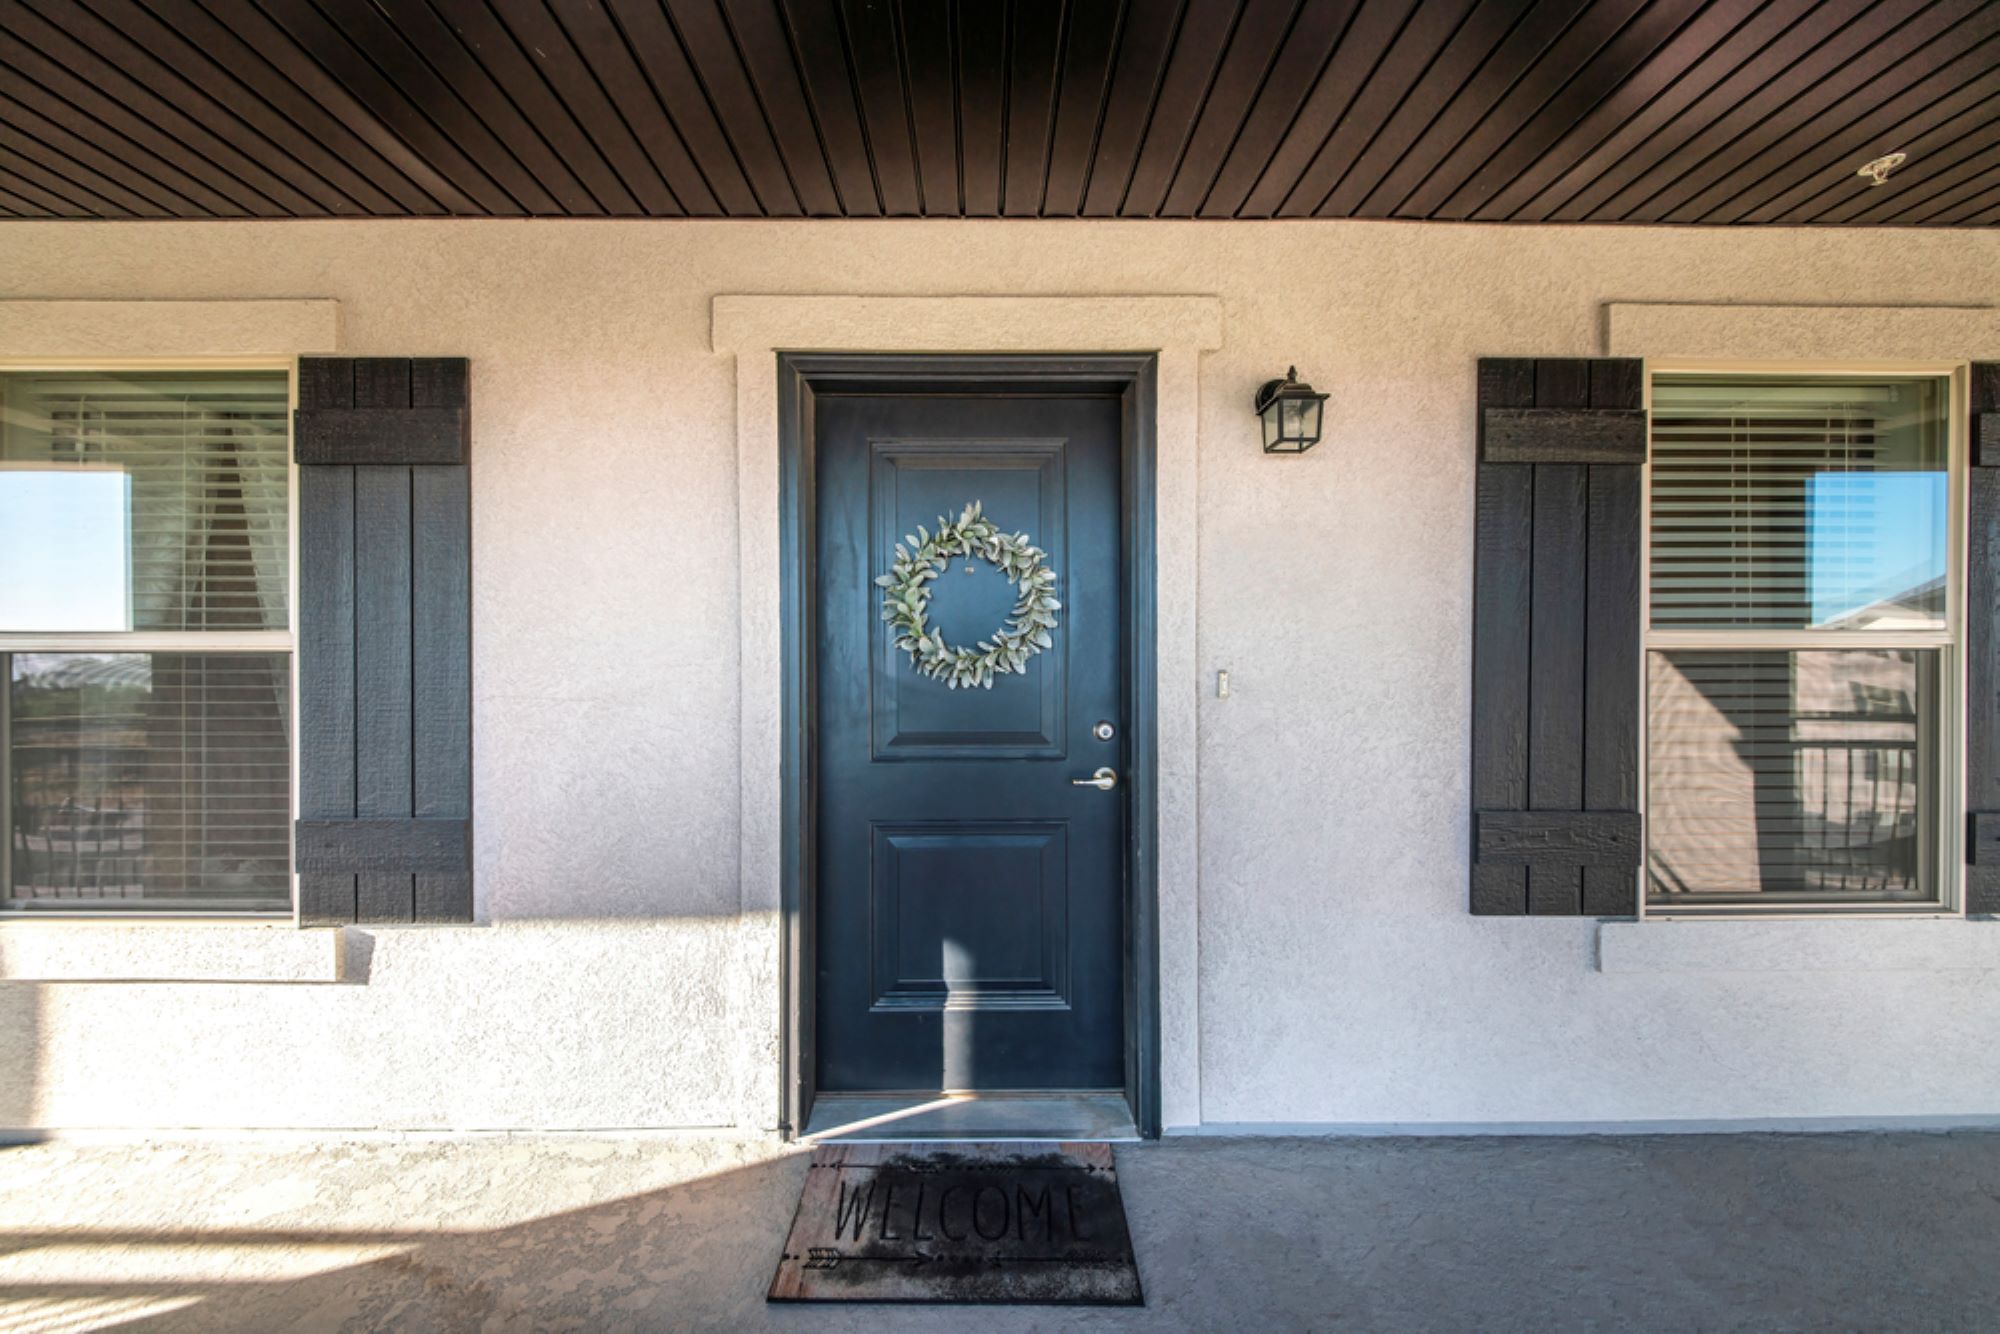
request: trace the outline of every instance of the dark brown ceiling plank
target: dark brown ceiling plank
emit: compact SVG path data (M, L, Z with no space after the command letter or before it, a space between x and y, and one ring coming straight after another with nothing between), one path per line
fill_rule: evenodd
M283 208L177 139L100 88L21 40L0 4L0 60L20 78L17 95L56 119L65 105L82 114L82 122L69 128L87 134L86 124L94 120L140 144L165 161L173 162L215 197L217 216L283 217Z
M1158 212L1163 217L1193 217L1213 187L1300 15L1299 0L1248 0L1196 116Z
M1526 83L1537 64L1563 37L1589 0L1539 0L1522 13L1522 5L1504 0L1484 0L1329 200L1329 207L1362 216L1389 217L1508 96Z
M308 190L316 180L335 193L331 200L324 189L311 192L334 213L392 214L407 211L409 203L393 196L254 91L236 69L222 63L212 51L133 0L83 0L95 10L102 26L123 35L97 44L102 48L125 42L143 59L138 69L127 63L127 69L164 93L171 90L175 104L221 135L217 117L239 122L241 131L224 136L253 151L256 146L239 138L243 129L290 158L306 175L287 170L287 176Z
M1233 218L1263 173L1327 67L1343 34L1363 0L1305 0L1287 40L1283 43L1197 212L1205 218Z
M2000 201L2000 176L1991 185L1949 209L1923 219L1924 225L1982 225L1982 221L1991 222L1996 203Z
M1905 207L1882 216L1869 216L1863 225L1907 225L1928 224L1957 206L1980 196L2000 182L2000 139L1988 139L1994 146L1967 159L1927 184L1920 196L1912 196Z
M188 200L190 216L241 215L242 208L185 171L39 85L11 67L0 64L0 90L11 106L22 108L27 115L41 117L48 124L100 148Z
M799 72L845 213L852 216L881 216L885 207L877 183L857 100L835 0L767 0L779 7L790 46L791 56ZM747 9L757 0L744 0Z
M778 127L759 97L732 32L716 0L667 0L665 11L690 65L703 85L715 115L765 213L776 216L837 212L837 205L818 142L802 109L795 109L794 118L803 124L805 150L795 156L780 147ZM661 0L617 0L615 7L623 22L629 13L658 8Z
M1944 100L1961 109L1941 123L1931 124L1913 135L1906 135L1900 127L1895 134L1879 136L1872 142L1877 145L1891 143L1914 158L1924 158L1946 149L2000 114L2000 70L1959 91L1973 94L1978 100L1962 99L1955 95ZM1859 166L1880 154L1872 148L1851 154L1813 174L1783 198L1799 201L1780 216L1757 219L1782 223L1804 222L1855 196L1868 187L1858 177Z
M1934 97L1957 81L1939 77L1954 53L2000 36L2000 7L1986 5L1980 0L1970 18L1904 56L1890 68L1874 67L1875 49L1864 53L1843 75L1844 89L1831 79L1751 131L1729 149L1732 155L1745 146L1754 148L1742 162L1718 174L1712 162L1697 170L1708 179L1704 188L1673 210L1672 220L1707 221L1719 214L1733 218L1745 211L1747 197L1771 193L1770 181L1793 182L1803 174L1797 159L1826 141L1850 139L1855 125L1894 123L1880 118L1891 107L1909 107L1912 97Z
M1977 212L1963 218L1959 226L1989 226L2000 224L2000 188L1983 197L1982 202L1984 206Z
M642 216L714 215L720 211L679 135L666 120L643 76L626 52L618 64L592 67L542 0L486 0L513 38L519 59L535 70L556 100L608 162L635 203L634 214ZM635 118L641 106L650 109L652 135L642 145ZM586 0L565 0L574 17L596 8ZM602 55L609 57L613 46L623 52L623 40L613 29ZM520 85L509 80L509 91Z
M315 132L332 148L360 166L371 156L391 169L387 174L369 174L414 212L477 213L485 211L418 153L265 15L246 4L232 6L226 24L195 0L150 0L173 25L212 53L276 106L304 126L317 115Z
M1397 216L1463 220L1473 217L1501 190L1559 142L1600 103L1617 96L1630 79L1671 42L1696 7L1697 0L1657 0L1619 25L1608 25L1604 18L1628 10L1591 7L1542 60L1538 60L1494 110L1397 209Z
M298 207L318 212L312 201L273 178L267 170L208 133L94 53L11 0L0 0L0 58L82 109L133 136L148 130L150 140L177 158L198 157L207 167L211 184L234 200L242 216L290 216Z
M74 214L57 214L47 207L15 194L10 190L0 187L0 207L6 207L16 218L31 219L48 219L69 216L81 216Z
M51 218L97 218L95 213L39 187L30 180L24 180L4 168L0 168L0 196L20 200L30 208L36 208Z
M800 209L759 109L751 101L746 129L758 161L749 161L731 137L708 83L659 0L609 0L608 8L652 90L705 175L726 215L796 215ZM738 94L747 94L747 85L733 50L724 53L724 73L732 75Z
M210 210L141 169L138 159L150 156L98 125L94 141L83 138L0 89L0 122L13 126L15 132L41 141L73 160L87 165L151 202L168 216L191 217L209 216ZM117 139L117 154L105 150L104 141Z
M1006 151L1001 211L1004 216L1033 217L1042 213L1046 189L1059 69L1063 56L1066 14L1063 0L1013 0L1013 29L1009 45Z
M725 0L723 19L775 139L806 214L815 217L838 217L844 210L824 144L781 17L770 0ZM695 30L689 23L682 26L692 40ZM677 0L676 15L684 7ZM707 0L685 0L689 3L703 3Z
M1093 159L1081 206L1083 216L1114 217L1126 194L1187 0L1133 0L1121 26L1111 64L1110 88L1097 135Z
M1996 167L1973 180L1953 190L1945 200L1936 201L1943 206L1924 213L1920 216L1906 216L1898 221L1923 225L1953 225L1985 208L1989 199L2000 190L2000 167Z
M378 0L320 0L339 4L339 24L379 63L395 59L396 69L383 68L399 83L442 83L446 88L440 111L456 122L468 118L476 125L477 142L465 141L467 155L515 195L527 189L560 189L564 208L571 213L637 216L646 211L604 149L545 78L541 63L529 58L494 8L484 0L379 0L387 21L368 17ZM561 177L571 177L580 188L572 192ZM657 177L647 161L639 175Z
M1636 133L1630 128L1642 119L1663 123L1673 112L1724 76L1763 43L1739 35L1751 19L1770 24L1772 33L1783 27L1767 8L1760 17L1756 5L1720 1L1692 5L1696 12L1607 95L1590 108L1536 159L1524 165L1471 215L1480 220L1507 219L1526 209L1541 217L1581 186L1562 187L1579 175L1579 163L1588 156L1605 163L1617 160L1610 141L1620 140L1628 147L1643 141L1650 130ZM1740 55L1730 57L1729 46L1740 47Z
M922 194L905 85L898 18L888 0L844 0L836 12L852 61L854 81L873 169L885 213L891 216L916 216L922 214Z
M1325 68L1234 215L1261 218L1274 217L1374 71L1386 56L1414 9L1414 0L1364 0L1348 25Z
M926 216L957 216L962 210L959 164L958 108L954 73L953 6L931 0L906 0L896 5L908 89L909 109L922 191L922 210Z
M1719 82L1664 123L1549 215L1560 221L1614 220L1622 217L1698 158L1690 157L1690 144L1804 59L1865 14L1876 0L1828 0L1821 4L1804 6L1797 23L1776 34ZM1663 166L1671 161L1680 164L1675 169Z
M1006 162L1007 73L1010 32L1008 5L969 0L956 7L956 28L960 139L961 189L968 217L996 217L1000 213Z
M1240 15L1239 0L1190 0L1182 19L1118 214L1127 217L1155 217L1160 209Z
M72 163L45 148L38 157L31 158L15 150L36 147L27 141L17 140L0 144L0 168L18 179L38 186L50 196L65 199L91 216L105 218L129 216L129 208L121 198L103 193ZM155 209L149 216L161 216Z
M295 80L310 77L308 70L292 71L301 62L325 70L368 116L410 147L452 189L458 200L443 200L454 214L505 215L565 212L562 205L498 145L482 116L461 100L450 84L413 48L427 24L444 33L443 26L426 7L403 0L325 0L326 15L305 0L257 0L269 9L274 41L253 37L260 50L272 51L282 70ZM228 20L248 23L248 14Z
M1938 69L1934 76L1871 109L1829 137L1818 137L1819 126L1803 128L1773 151L1785 161L1762 179L1738 188L1726 208L1711 210L1710 222L1770 222L1813 199L1879 153L1885 143L1900 148L1948 124L2000 91L2000 38L1982 44Z
M1277 212L1280 217L1307 217L1317 213L1418 81L1451 40L1470 13L1473 0L1426 0L1416 11L1364 85Z
M1923 50L1984 7L1989 0L1940 0L1895 28L1873 26L1872 14L1842 31L1792 70L1736 107L1661 166L1662 174L1680 169L1678 177L1655 192L1631 213L1635 220L1692 222L1712 208L1719 198L1709 190L1732 171L1756 160L1790 131L1811 124L1838 125L1850 120L1859 108L1841 112L1840 102L1856 93L1874 105L1907 89L1938 63L1937 50ZM1999 25L1988 24L1987 36Z
M1078 216L1090 179L1113 72L1113 60L1128 4L1115 0L1082 0L1071 9L1049 152L1049 164L1043 209L1050 216Z
M2000 137L1989 131L1960 141L1952 150L1933 154L1927 161L1904 166L1884 187L1863 187L1863 194L1813 220L1820 223L1835 222L1866 226L1896 222L1908 215L1945 206L1939 201L1969 181L1980 177L2000 163Z
M11 134L0 135L0 150L18 155L24 161L42 166L57 176L74 182L111 206L109 216L164 217L187 216L174 213L146 196L126 187L115 177L98 170L77 156L14 125ZM10 120L4 109L0 109L0 125Z
M676 41L668 44L681 57L676 75L666 84L676 91L672 102L701 125L704 152L697 154L680 118L661 93L662 83L638 60L625 32L599 0L523 0L506 8L520 17L513 27L526 51L537 57L562 96L601 145L608 137L620 145L614 158L644 205L701 216L761 216L762 212ZM657 205L655 181L670 193L669 203Z
M70 61L75 69L95 68L101 86L181 140L197 147L293 215L349 214L363 211L354 200L298 163L227 108L219 105L164 61L74 0L27 0L47 28L27 27L23 33L54 57Z

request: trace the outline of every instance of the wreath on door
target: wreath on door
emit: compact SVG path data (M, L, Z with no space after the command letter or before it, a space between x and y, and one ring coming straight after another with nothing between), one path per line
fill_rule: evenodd
M935 533L921 525L896 546L892 570L873 581L884 590L882 619L892 625L897 647L907 653L919 674L948 684L949 688L992 688L996 674L1024 674L1028 660L1051 646L1061 604L1054 593L1055 573L1046 565L1047 555L1023 533L1008 534L983 515L981 502L973 500L953 523L940 515ZM927 622L933 582L958 557L982 559L999 569L1019 591L1007 622L975 647L952 646Z

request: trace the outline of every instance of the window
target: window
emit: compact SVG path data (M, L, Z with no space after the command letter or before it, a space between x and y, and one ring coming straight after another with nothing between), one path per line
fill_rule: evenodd
M1646 688L1647 903L1650 910L1761 905L1791 909L1892 909L1945 903L1953 714L1956 677L1949 378L1661 374L1653 378Z
M291 901L291 695L289 377L286 371L0 372L0 786L0 905L16 912L288 912Z

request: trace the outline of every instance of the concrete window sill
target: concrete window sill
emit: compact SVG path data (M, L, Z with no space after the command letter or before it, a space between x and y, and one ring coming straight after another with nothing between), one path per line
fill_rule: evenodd
M1601 922L1598 932L1598 970L1609 975L1706 972L1934 972L2000 970L2000 925L1964 920L1868 920L1862 919L1757 921L1738 919L1721 921Z
M129 982L334 983L344 980L345 944L343 931L302 931L288 922L196 921L96 921L72 919L0 922L0 982Z

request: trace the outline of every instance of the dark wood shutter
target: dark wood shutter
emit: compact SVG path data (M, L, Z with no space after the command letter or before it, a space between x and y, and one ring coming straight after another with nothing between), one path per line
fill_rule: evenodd
M469 393L465 359L309 358L301 360L294 441L299 470L299 661L300 805L295 851L304 923L470 921L472 916L470 829Z
M1968 573L1965 635L1967 687L1966 820L1966 909L1974 914L2000 914L2000 363L1974 363L1971 368L1970 466L1968 470Z
M1641 473L1648 451L1641 362L1629 359L1484 359L1479 363L1472 744L1473 855L1471 909L1481 915L1630 915L1636 912L1643 839L1637 807L1639 766Z

